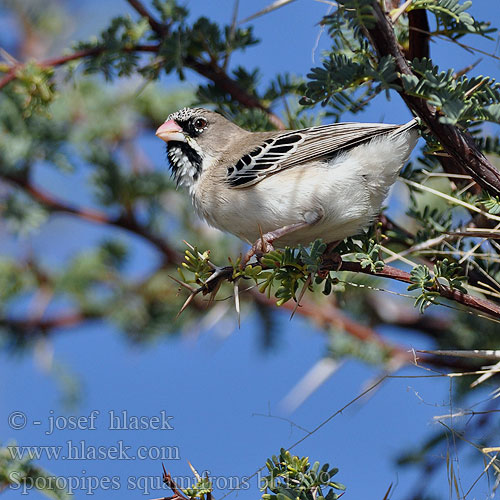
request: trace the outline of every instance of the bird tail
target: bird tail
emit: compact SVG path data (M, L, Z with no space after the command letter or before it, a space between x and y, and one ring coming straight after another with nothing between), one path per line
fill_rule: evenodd
M416 130L420 125L421 124L420 119L416 118L414 118L405 124L401 125L390 133L389 135L396 135L412 130Z
M364 164L364 173L369 184L370 202L372 206L380 206L387 195L390 187L395 181L398 173L406 162L417 143L419 138L418 129L419 123L417 119L413 119L411 121L397 127L389 133L376 138L355 153L359 158L360 163Z

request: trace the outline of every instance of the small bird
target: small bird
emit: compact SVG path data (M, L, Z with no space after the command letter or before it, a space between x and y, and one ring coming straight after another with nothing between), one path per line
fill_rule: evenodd
M156 135L167 143L167 153L174 179L189 190L196 212L212 226L235 235L253 246L255 252L269 251L274 244L279 247L307 244L319 238L328 243L337 242L357 234L377 217L390 188L418 140L417 123L415 119L403 125L363 123L337 123L296 130L261 132L248 132L215 112L200 108L185 108L168 116L167 120L157 129Z

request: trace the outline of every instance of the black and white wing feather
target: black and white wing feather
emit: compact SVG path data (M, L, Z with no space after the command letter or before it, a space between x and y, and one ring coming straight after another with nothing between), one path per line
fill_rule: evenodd
M400 133L410 129L417 125L416 119L404 125L353 123L338 123L282 133L266 140L260 145L250 152L241 157L235 165L228 168L227 175L227 181L231 187L242 188L256 184L268 176L295 165L316 160L327 160L341 153L383 134Z
M282 166L291 156L297 152L299 145L303 143L306 139L306 135L302 131L298 131L279 135L266 140L259 146L250 152L241 157L234 166L229 166L227 174L227 180L232 187L245 187L257 183L265 177L274 173L282 169Z

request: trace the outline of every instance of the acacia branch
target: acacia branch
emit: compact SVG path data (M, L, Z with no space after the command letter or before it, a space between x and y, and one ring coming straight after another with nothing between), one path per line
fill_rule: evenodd
M438 112L423 99L406 94L403 89L399 93L407 105L415 114L419 116L432 133L439 141L444 149L458 164L463 166L477 183L493 194L500 195L500 173L477 148L472 137L455 126L441 123ZM377 0L373 0L372 5L376 24L371 28L366 28L366 32L373 46L380 57L387 56L393 56L397 69L401 74L414 75L399 45L391 22Z
M500 306L495 303L469 294L465 294L455 289L442 285L438 289L434 290L438 292L441 297L448 299L490 315L496 318L500 319ZM387 265L379 272L373 272L368 268L363 268L359 262L353 262L343 261L339 270L367 274L384 278L388 278L410 284L411 282L411 277L410 273L401 270Z
M263 104L259 98L249 93L238 84L238 82L229 76L226 71L213 62L209 63L199 60L191 56L187 56L184 62L186 66L195 71L202 76L213 82L216 86L229 94L231 98L248 108L256 108L265 112L268 116L271 123L278 129L284 129L286 128L282 120ZM43 68L49 68L61 66L69 62L90 57L94 57L104 53L109 50L107 47L94 47L89 49L78 51L71 54L48 59L37 64ZM25 63L20 63L12 66L0 81L0 90L8 84L16 79L19 72L25 67ZM145 52L154 53L159 51L160 44L155 44L151 45L138 45L119 49L125 52Z
M337 262L324 257L323 265L321 267L321 272L334 271L346 271L371 275L377 277L387 278L406 283L411 284L411 276L408 272L386 265L379 272L371 271L369 267L363 268L359 262L345 261ZM428 288L428 291L438 292L439 296L489 315L496 319L500 319L500 305L485 299L480 298L469 294L465 294L457 290L439 283L439 287L433 288ZM218 289L222 281L233 281L233 266L228 266L217 271L217 278L208 280L206 284L195 290L194 294L201 292L205 294L210 293ZM263 266L264 270L269 267Z
M429 27L427 15L427 11L424 9L415 9L408 12L409 34L409 59L412 60L415 58L429 58L430 54L429 42L430 40Z
M257 108L265 112L274 126L279 129L285 129L285 125L280 118L276 115L256 97L240 86L238 82L229 76L226 71L214 62L207 63L189 55L185 59L184 64L204 77L213 82L216 86L229 94L231 98L248 108ZM44 68L58 67L72 61L102 54L109 50L107 47L101 46L75 52L69 55L48 59L37 64ZM147 19L153 31L163 40L168 39L170 35L167 26L160 23L151 15L139 0L126 0L142 17ZM18 77L18 72L24 68L24 62L12 66L0 81L0 90ZM124 52L158 52L161 44L137 45L130 47L124 47L120 49Z
M220 89L226 92L235 100L247 108L256 108L265 112L268 116L271 123L278 129L283 130L286 128L282 120L263 104L259 98L249 93L244 89L233 79L227 74L225 70L213 62L207 63L188 56L185 61L186 65L201 75L212 81Z
M174 264L179 263L182 259L182 255L170 246L166 240L160 236L155 234L139 223L132 212L123 213L117 217L111 217L100 211L76 207L61 201L33 185L26 176L19 176L9 175L2 173L0 177L21 189L32 197L36 201L46 208L49 212L58 212L70 214L92 222L102 224L106 224L118 227L140 236L152 243L163 255L168 263Z
M48 59L37 63L41 68L52 68L64 65L69 62L90 57L94 57L110 50L102 46L100 47L94 47L74 52L66 55ZM25 67L26 63L19 63L11 66L10 68L0 81L0 90L9 83L17 78L19 72ZM121 50L128 53L133 52L147 52L151 53L158 52L159 45L139 45L121 48Z
M21 338L31 338L37 335L39 332L46 333L58 328L67 328L76 326L88 320L99 318L99 316L87 313L78 312L62 314L52 318L43 319L39 318L35 320L29 319L13 319L0 317L0 328L4 328L16 332Z

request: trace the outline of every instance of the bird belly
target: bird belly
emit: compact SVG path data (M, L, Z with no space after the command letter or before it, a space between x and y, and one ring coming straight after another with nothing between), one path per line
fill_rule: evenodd
M229 232L250 243L255 242L263 234L287 226L299 223L310 222L307 226L284 236L275 242L276 246L307 244L319 238L329 242L341 239L356 233L372 219L373 213L369 206L369 196L361 176L354 176L348 165L333 168L326 163L313 166L308 165L294 167L270 176L250 188L238 189L225 189L195 198L195 206L208 223L224 231Z
M347 153L328 161L307 163L288 168L268 176L253 186L239 189L226 186L198 193L194 197L195 205L202 216L213 226L233 234L250 243L255 242L262 234L287 226L307 222L305 226L274 241L278 247L309 243L319 238L326 242L336 241L357 234L377 216L390 187L394 183L398 172L416 143L403 134L396 139L381 138L353 149Z

